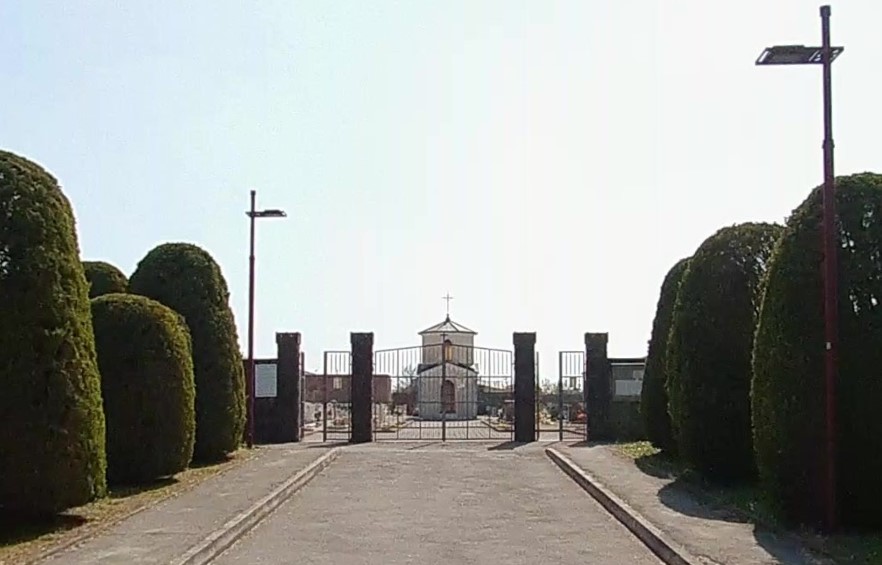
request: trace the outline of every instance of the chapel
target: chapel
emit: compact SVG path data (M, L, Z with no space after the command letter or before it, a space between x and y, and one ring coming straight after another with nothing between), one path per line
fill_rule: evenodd
M426 329L419 333L422 340L421 358L416 375L416 401L420 418L427 420L471 420L477 418L478 398L478 369L475 365L474 356L474 340L476 332L452 320L449 313L443 321Z

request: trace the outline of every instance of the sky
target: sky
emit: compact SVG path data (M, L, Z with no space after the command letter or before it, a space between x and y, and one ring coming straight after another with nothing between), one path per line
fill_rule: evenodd
M782 221L822 179L820 67L756 67L753 62L767 44L820 44L819 4L805 0L710 2L703 0L455 0L215 1L5 0L0 3L0 147L35 160L56 176L73 204L83 259L109 261L130 275L147 251L162 242L189 241L210 251L226 275L243 351L247 326L249 189L257 190L259 208L284 208L288 218L260 221L257 227L256 356L275 357L275 332L302 331L307 370L320 370L322 351L348 349L350 332L373 331L377 350L418 345L417 332L444 319L447 292L451 293L451 317L478 332L477 346L509 349L514 331L536 332L542 375L555 374L557 351L582 349L584 332L608 332L610 356L644 356L661 283L668 269L719 228L746 221ZM832 4L832 42L847 47L834 66L834 128L837 175L882 170L877 134L882 128L882 82L874 75L882 54L878 33L882 4L876 0L843 0Z

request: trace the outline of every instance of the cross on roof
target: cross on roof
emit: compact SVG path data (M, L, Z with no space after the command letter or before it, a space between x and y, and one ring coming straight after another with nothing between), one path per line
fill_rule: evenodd
M449 291L446 296L442 297L446 302L447 317L448 316L449 318L450 308L450 302L453 298L453 297L449 295Z

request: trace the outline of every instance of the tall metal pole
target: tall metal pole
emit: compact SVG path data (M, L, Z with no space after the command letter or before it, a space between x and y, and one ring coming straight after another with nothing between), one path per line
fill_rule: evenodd
M559 372L557 396L558 412L558 421L559 441L563 441L564 437L563 404L564 406L563 397L563 386L564 370L565 352L559 352Z
M254 444L255 420L255 398L256 387L254 349L254 313L255 291L255 240L256 190L250 190L250 238L249 273L248 320L248 363L249 367L246 386L247 400L247 444L250 449Z
M322 377L323 395L322 420L322 441L327 443L328 437L328 368L328 352L326 351L323 358L323 373Z
M441 354L441 365L442 373L439 394L439 398L441 401L441 419L442 427L441 431L442 435L442 441L446 441L446 410L444 394L443 393L447 379L447 350L447 335L442 333Z
M834 145L832 133L832 56L830 38L830 5L820 7L822 26L823 102L824 136L823 146L824 162L823 211L823 240L824 256L823 267L825 338L826 437L826 525L832 532L837 526L836 489L836 455L837 451L836 424L836 396L838 337L838 284L836 207L834 181Z

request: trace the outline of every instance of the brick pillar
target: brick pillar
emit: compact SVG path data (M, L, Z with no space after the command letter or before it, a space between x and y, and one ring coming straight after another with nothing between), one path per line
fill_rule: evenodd
M612 439L609 420L612 398L611 384L612 374L611 365L608 358L608 333L585 333L586 379L584 390L587 418L587 437L589 441L604 441Z
M531 442L536 440L535 418L536 414L536 372L535 353L536 333L514 333L513 337L514 349L514 371L515 375L514 390L515 401L514 414L515 423L514 441L519 442Z
M301 408L301 365L301 334L297 332L276 334L277 352L277 395L273 408L269 414L266 429L267 441L274 443L297 442L301 440L300 414Z
M372 403L373 353L373 333L351 333L351 368L350 391L351 413L351 443L363 443L372 441Z

